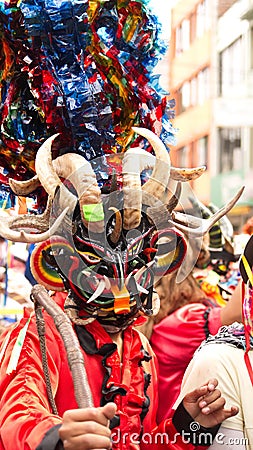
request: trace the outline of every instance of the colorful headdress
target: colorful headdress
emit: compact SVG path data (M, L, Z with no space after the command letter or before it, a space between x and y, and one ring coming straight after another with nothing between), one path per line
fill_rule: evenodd
M195 266L199 269L206 269L195 274L196 278L200 286L207 296L212 298L215 302L221 306L225 305L226 301L223 297L230 296L238 283L239 279L239 274L237 268L231 267L231 262L235 262L239 259L239 255L235 255L234 248L234 233L232 224L225 213L211 228L206 236L207 238L203 250L207 256L205 261L205 265L200 265L198 260ZM218 211L218 207L210 203L207 207L195 197L189 197L190 202L197 217L201 217L208 219Z
M234 232L232 224L229 219L227 215L223 215L215 224L209 231L209 243L210 259L221 259L225 261L235 261L239 259L239 255L234 255L234 244L233 240ZM209 218L218 211L218 207L211 203L206 206L196 198L190 197L190 200L194 209L195 214L206 219Z
M73 321L84 324L97 319L110 331L124 328L140 313L150 315L157 311L159 303L153 292L153 279L179 267L185 255L186 246L181 228L200 238L225 212L220 210L202 227L202 222L195 225L194 218L174 212L179 195L169 195L169 182L171 178L180 182L195 178L203 173L204 167L187 170L172 168L170 162L168 144L173 143L174 135L170 120L173 105L160 89L152 71L164 48L159 37L159 25L144 1L48 1L1 2L0 16L1 30L1 140L0 163L4 168L2 176L3 187L18 196L35 196L39 214L11 217L1 222L0 234L13 241L39 243L32 256L32 267L35 278L49 290L68 290L66 312ZM232 207L238 196L227 207Z
M147 128L160 135L166 144L171 144L174 140L173 128L169 119L173 113L173 103L168 102L159 84L157 75L152 75L153 68L165 50L165 46L160 37L160 26L156 18L147 7L148 1L93 1L85 0L78 2L63 0L59 2L43 0L39 2L26 0L20 1L0 1L0 25L1 47L0 52L1 90L0 94L1 114L1 141L0 164L4 169L0 180L7 185L9 176L15 179L28 179L35 173L34 163L37 150L46 139L56 133L60 134L55 150L56 156L69 151L79 153L89 160L109 153L126 151L138 139L132 130L133 125Z
M196 221L194 217L175 212L179 187L172 196L168 185L171 178L179 182L197 178L206 168L201 167L188 170L171 168L168 145L174 144L174 131L170 121L174 104L159 87L159 78L151 74L165 47L159 37L160 26L148 7L148 0L100 0L94 1L56 0L0 0L0 71L1 75L0 98L0 122L1 126L0 157L2 193L34 198L34 207L27 214L0 220L0 234L9 240L38 244L31 257L34 275L42 285L33 286L32 294L36 301L37 322L40 322L40 304L53 316L67 349L70 335L72 341L70 362L79 407L92 406L92 400L76 335L67 316L76 324L86 324L96 319L111 333L126 328L139 314L154 315L159 307L159 299L153 288L154 279L178 268L184 259L186 248L183 232L188 231L190 236L201 237L233 206L241 192L224 208L207 220ZM45 292L45 288L53 290L68 290L64 314ZM74 347L78 354L74 364L72 357Z

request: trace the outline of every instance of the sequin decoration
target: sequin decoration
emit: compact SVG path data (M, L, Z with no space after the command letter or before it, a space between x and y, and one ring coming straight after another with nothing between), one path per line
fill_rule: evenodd
M165 51L165 46L160 37L160 26L156 17L148 6L149 1L134 1L112 0L108 1L66 0L26 0L5 2L0 0L0 75L1 79L0 102L1 107L0 166L4 167L7 178L26 179L34 175L34 161L37 150L47 137L60 132L61 138L55 150L55 156L70 151L80 153L90 160L101 155L114 152L122 152L140 140L131 130L132 125L139 125L150 129L160 135L168 147L174 142L174 131L170 121L174 106L160 87L157 75L153 75L153 69Z

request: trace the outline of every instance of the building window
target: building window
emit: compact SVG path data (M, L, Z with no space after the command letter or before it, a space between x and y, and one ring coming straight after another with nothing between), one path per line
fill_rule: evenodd
M195 76L191 81L190 83L191 87L191 105L193 106L197 105L198 100L197 89L197 79Z
M185 147L179 148L177 152L178 166L181 167L188 167L188 154L187 147L183 146Z
M209 68L204 68L206 69L201 70L198 75L197 77L198 81L197 80L198 86L198 104L203 104L209 97L210 99L210 73Z
M185 51L189 48L190 42L190 22L188 19L184 19L182 23L182 47L183 51Z
M220 128L219 131L220 153L220 163L219 172L223 173L234 170L241 170L242 166L243 158L241 146L241 128Z
M206 99L210 98L210 89L209 68L206 68L199 72L197 76L188 81L185 81L183 85L179 88L175 95L176 99L176 114L180 114L189 108L189 107L203 104Z
M195 40L196 36L196 11L195 11L191 14L190 19L190 41L191 43Z
M191 104L191 95L190 84L189 82L185 82L182 87L182 91L181 89L182 95L182 112L186 110Z
M208 136L204 136L204 137L198 140L197 143L197 165L200 166L207 166L208 152Z
M210 18L209 5L209 1L207 0L203 0L203 1L199 3L197 7L196 28L196 33L197 37L201 37L204 33L206 31L211 28L210 27L210 22L211 24Z
M227 96L234 96L234 90L244 81L243 70L244 66L243 51L243 42L241 37L232 44L220 53L220 78L219 87L220 95Z
M175 37L175 45L176 55L178 55L188 49L190 45L190 20L188 19L184 19L180 25L176 28Z
M179 88L175 96L176 102L176 113L177 115L182 113L190 107L191 103L191 87L190 82L187 81Z
M182 51L182 30L181 25L177 27L175 31L175 55L178 56Z

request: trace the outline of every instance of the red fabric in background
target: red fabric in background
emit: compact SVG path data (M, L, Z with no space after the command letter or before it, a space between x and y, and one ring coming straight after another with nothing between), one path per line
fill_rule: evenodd
M158 423L166 418L171 417L173 406L179 394L181 383L185 370L195 351L205 338L205 330L204 328L206 320L204 314L208 307L200 303L191 303L180 308L165 318L158 324L154 326L151 341L151 345L158 359L159 372L158 389L159 396ZM209 314L208 326L211 334L216 334L221 325L220 314L220 307L213 307Z

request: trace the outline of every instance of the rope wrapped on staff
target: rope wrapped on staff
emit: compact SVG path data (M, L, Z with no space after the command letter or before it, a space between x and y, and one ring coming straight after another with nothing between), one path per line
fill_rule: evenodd
M75 394L75 396L77 403L80 408L92 407L93 403L92 394L89 385L85 368L84 360L77 337L73 330L71 322L64 312L52 299L45 288L40 285L34 285L32 288L31 294L34 301L39 303L48 313L52 317L59 332L63 340L65 348L67 353L69 366L72 374Z

